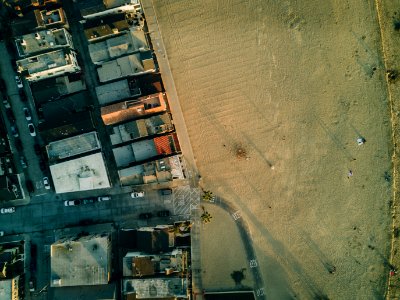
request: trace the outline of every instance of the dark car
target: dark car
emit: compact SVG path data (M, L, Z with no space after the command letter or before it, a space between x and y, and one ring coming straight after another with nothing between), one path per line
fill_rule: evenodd
M158 211L157 214L158 217L166 217L170 216L170 211L168 210L161 210L163 211Z
M23 89L20 89L19 91L20 99L24 102L26 102L28 100L26 95Z
M40 159L39 162L39 167L41 171L42 171L46 170L46 162L45 164L44 160Z
M29 193L33 193L34 191L34 186L32 181L30 180L26 180L26 186Z
M172 189L168 188L164 189L161 189L160 191L162 196L163 195L171 195L172 193Z
M15 121L15 117L12 110L10 109L6 109L6 115L10 123L14 123Z
M82 204L93 204L97 201L96 200L95 198L89 198L87 199L82 199Z
M39 144L34 144L34 150L36 154L36 155L40 155L41 153L41 148Z
M0 78L0 89L4 94L7 90L7 89L5 81L3 78Z
M20 139L16 139L15 142L16 149L20 152L23 151L23 147L22 143Z
M152 218L152 213L143 213L139 214L139 219L148 219Z

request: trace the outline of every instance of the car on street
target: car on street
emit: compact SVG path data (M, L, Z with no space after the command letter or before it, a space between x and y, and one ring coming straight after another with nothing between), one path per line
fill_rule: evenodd
M144 191L139 191L141 192L135 191L134 190L131 194L131 198L133 199L138 198L140 198L144 197L145 193Z
M32 181L30 180L26 180L26 186L29 193L33 193L34 191L34 185Z
M0 211L1 214L10 214L15 212L15 207L7 207L5 208L1 208Z
M30 292L34 292L36 288L36 281L34 277L31 277L30 281L29 282L29 290Z
M82 204L93 204L97 201L96 200L95 198L86 198L88 199L83 199L81 200Z
M4 93L6 93L7 89L5 81L3 78L0 78L0 90Z
M15 121L15 117L13 112L11 108L7 109L6 110L6 115L10 123L14 123Z
M29 122L31 123L28 123L28 126L29 132L32 137L36 136L36 133L35 128L33 124L34 123Z
M10 109L11 107L8 96L4 95L3 96L3 104L6 109Z
M4 231L0 231L0 237L3 236L4 236Z
M77 200L68 200L64 201L64 205L67 206L77 206L81 204L81 200L79 199L75 199Z
M43 182L45 189L50 189L50 183L48 177L43 177Z
M35 143L34 146L34 150L36 155L40 155L41 153L41 148L39 144Z
M19 134L17 129L15 125L11 125L10 127L12 135L15 137L19 137Z
M31 115L28 108L26 107L23 108L24 115L27 121L31 121L32 119Z
M143 213L139 214L139 219L148 219L152 218L152 213Z
M23 169L27 168L28 165L27 164L26 158L24 156L20 156L20 161L22 168L25 168Z
M158 217L166 217L170 216L170 211L168 210L161 210L163 211L158 211L157 214Z
M19 90L19 93L21 101L26 102L28 100L26 95L24 91L25 90L20 89L22 90Z
M97 199L98 202L107 201L111 200L111 196L99 196Z
M39 162L39 167L41 171L45 171L46 169L46 164L43 159L40 159Z
M172 193L172 189L168 188L164 189L161 189L160 191L161 195L171 195Z
M21 152L23 151L23 145L20 139L15 139L15 146L18 151Z
M16 75L15 76L15 80L18 88L21 88L19 89L23 88L23 84L21 79L20 76Z

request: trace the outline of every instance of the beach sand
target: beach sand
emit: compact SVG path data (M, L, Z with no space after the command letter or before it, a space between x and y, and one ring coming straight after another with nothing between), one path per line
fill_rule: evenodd
M165 46L196 162L205 187L237 207L250 227L252 239L263 278L267 299L310 299L324 295L332 299L379 299L383 297L389 269L388 264L391 226L390 209L392 194L391 183L385 180L385 173L391 175L391 129L385 71L381 52L379 26L373 1L270 1L256 0L246 1L230 0L223 1L153 0L158 24ZM224 266L219 255L202 257ZM219 277L206 271L202 282L207 291L207 276ZM357 144L358 136L367 140L362 146ZM237 156L238 149L242 150L242 157ZM337 269L331 274L333 266Z

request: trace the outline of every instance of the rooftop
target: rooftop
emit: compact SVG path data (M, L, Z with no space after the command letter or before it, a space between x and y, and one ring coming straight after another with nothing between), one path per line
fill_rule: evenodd
M50 161L55 161L78 155L89 152L94 151L101 149L100 141L97 136L97 132L90 132L86 133L61 140L49 143L46 147L48 156Z
M56 100L65 95L78 92L86 89L86 85L82 74L75 73L64 76L48 78L40 81L32 82L30 85L33 97L34 97L36 105L47 102Z
M16 277L12 279L6 279L0 280L0 299L14 299L13 296L15 296L16 290L15 291L16 287L18 290L18 284L19 276ZM18 291L17 294L18 296Z
M73 108L66 106L58 106L58 101L49 103L44 107L51 106L55 109L46 109L43 111L48 113L49 117L45 114L45 122L40 124L39 125L39 130L43 139L47 142L65 138L73 135L80 134L94 130L94 127L90 111L82 111L76 112ZM54 114L55 112L62 113L64 110L64 114L62 119L58 118L59 114Z
M109 188L110 184L104 160L102 153L97 153L74 159L64 162L56 164L50 166L50 169L56 192L57 193L64 193L89 190Z
M19 74L20 73L25 73L32 74L41 72L47 70L49 70L68 65L72 63L69 56L69 52L64 49L61 49L50 52L41 54L27 58L16 61Z
M144 21L140 14L134 13L118 13L111 15L103 16L97 19L91 19L85 20L85 23L83 23L85 36L89 42L91 42L115 35L117 35L125 31L130 30L134 25L142 30Z
M98 86L95 88L96 90L97 97L100 105L103 105L117 101L131 97L131 93L129 87L128 82L125 78L124 80L122 80Z
M113 131L110 135L112 145L115 145L151 135L160 134L167 132L173 131L174 127L169 114L165 112L165 114L153 116L149 118L132 121L122 124L113 127Z
M136 295L136 299L145 299L158 298L156 299L171 297L178 297L187 298L187 278L171 277L160 278L138 279L123 279L123 290L124 294L134 292Z
M182 170L181 159L179 155L175 155L135 166L122 169L118 171L121 183L124 186L133 185L137 185L155 183L161 183L171 181L175 179L184 179L184 175Z
M130 120L139 118L166 111L167 109L167 98L165 93L159 93L139 98L135 100L121 102L103 107L101 109L101 116L105 125L110 125Z
M153 140L145 140L139 141L128 145L115 148L112 149L118 169L120 167L126 167L135 162L145 161L146 160L157 156L157 152L156 147Z
M138 0L78 0L78 6L80 10L82 16L85 17L111 9L119 7L122 7L131 4L140 7L139 2Z
M28 34L15 38L15 41L18 53L20 57L28 56L34 54L46 51L50 49L54 50L55 48L59 48L65 46L72 46L70 34L63 28L59 29L54 29L44 30L33 33Z
M38 17L38 24L44 27L47 27L55 25L63 24L65 23L65 19L64 12L62 8L56 8L58 9L50 10L40 10L40 17Z
M121 56L141 51L149 50L149 46L143 31L139 29L131 29L121 35L98 42L89 44L89 53L93 63L95 64L99 64Z
M51 277L50 286L55 287L72 286L93 285L108 284L110 276L111 248L110 238L106 235L100 236L88 236L77 239L66 239L55 243L51 245Z
M154 62L151 51L149 50L122 57L120 57L114 60L104 63L97 68L100 83L101 82L105 82L120 78L129 76L136 75L148 72L155 72L156 68Z

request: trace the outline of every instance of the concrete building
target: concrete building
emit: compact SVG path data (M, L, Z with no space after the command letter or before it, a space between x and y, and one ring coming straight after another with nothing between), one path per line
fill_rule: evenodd
M187 253L181 249L174 249L170 252L165 253L152 255L142 252L128 252L123 259L123 277L137 277L171 275L176 275L185 272L187 268Z
M69 32L66 29L63 28L59 29L52 29L44 30L33 33L28 34L15 38L15 42L17 50L19 57L26 57L41 53L47 52L51 50L55 50L60 48L67 47L73 48L72 38Z
M107 38L114 36L118 36L124 32L129 30L134 27L143 30L144 24L144 20L140 14L128 12L129 13L120 13L112 15L104 16L100 18L96 19L89 19L81 21L82 25L83 24L85 36L89 42L95 42Z
M171 277L157 277L159 278L137 279L123 279L122 286L123 294L125 297L132 296L128 299L166 299L170 300L181 299L188 299L187 282L187 278Z
M59 49L51 52L41 54L27 58L23 59L17 61L17 69L20 74L25 77L28 81L32 82L48 78L55 77L68 73L72 73L80 71L80 68L76 57L76 53L72 50Z
M64 12L62 8L56 8L52 9L39 9L31 10L26 13L24 13L22 18L14 19L11 23L11 27L13 36L19 36L34 32L40 30L55 28L59 28L63 26L67 26L67 20Z
M138 165L119 169L118 172L121 184L121 185L126 186L134 185L151 184L158 184L186 178L185 177L182 168L182 164L180 155L175 155Z
M153 116L149 118L143 119L139 119L134 121L130 121L113 127L110 136L112 145L116 145L138 139L153 135L157 135L174 131L174 126L171 119L170 114L166 113L165 114Z
M64 193L89 190L110 188L110 183L102 153L97 153L55 164L50 166L50 170L52 177L56 193Z
M108 284L111 272L111 239L109 235L102 235L91 235L79 238L68 238L58 241L51 245L50 251L51 269L51 275L50 286L55 287L101 285Z
M163 112L167 111L167 98L165 93L159 93L155 94L133 100L121 102L114 104L102 107L101 110L101 116L105 125L111 125L124 122L130 120L136 119L152 115Z
M139 0L80 0L76 0L81 13L82 17L86 19L97 18L118 13L125 12L141 12L141 8Z
M75 73L73 74L69 74L64 76L54 77L34 82L30 84L31 89L36 105L40 103L44 103L57 100L66 95L82 91L86 89L86 84L82 74L80 73Z
M3 280L0 280L0 299L15 300L17 300L24 299L23 292L24 287L23 284L21 276L20 277L19 275L12 278Z
M156 72L156 67L152 56L152 52L150 51L141 51L141 52L118 58L114 60L104 63L97 68L97 72L99 77L99 82L105 82L120 78L152 72Z
M49 143L46 147L47 154L49 159L50 163L79 155L90 152L93 152L101 149L101 145L96 132L90 132L79 135Z
M98 65L113 59L123 56L141 51L146 51L150 50L148 42L145 35L144 31L139 28L132 28L132 29L117 36L101 41L95 43L91 43L88 45L89 51L90 56L93 63Z

